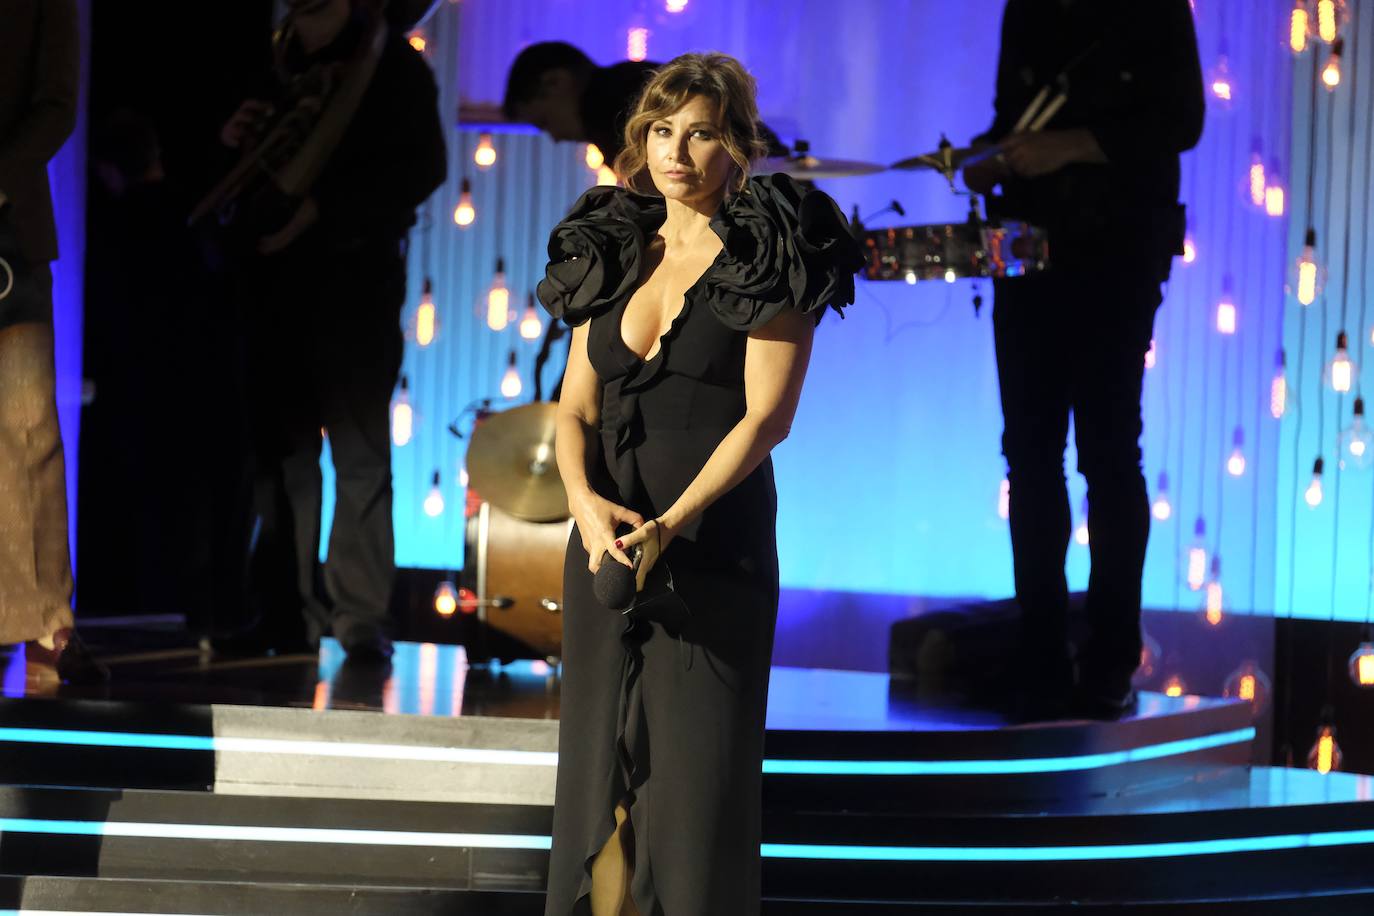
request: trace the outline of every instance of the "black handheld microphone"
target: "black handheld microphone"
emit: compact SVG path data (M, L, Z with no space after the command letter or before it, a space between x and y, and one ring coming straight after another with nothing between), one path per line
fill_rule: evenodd
M594 577L593 586L594 595L601 604L609 609L625 613L630 609L636 598L636 574L643 556L642 546L636 545L631 552L633 567L627 567L607 553L603 555L602 561Z

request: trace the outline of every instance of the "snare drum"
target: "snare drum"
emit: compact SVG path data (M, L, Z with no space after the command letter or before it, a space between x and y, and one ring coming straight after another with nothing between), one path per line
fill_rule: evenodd
M1004 278L1042 271L1049 266L1049 250L1044 230L1019 221L920 225L865 231L862 236L867 260L863 273L869 280L904 280L909 283L925 280L940 279L950 282L963 278Z

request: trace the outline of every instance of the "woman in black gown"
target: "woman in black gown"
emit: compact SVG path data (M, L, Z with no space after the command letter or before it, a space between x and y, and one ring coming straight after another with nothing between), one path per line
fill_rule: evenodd
M558 412L557 456L576 524L566 554L563 700L547 915L737 916L759 909L760 788L767 687L778 596L774 485L769 452L785 438L801 393L814 327L826 309L851 303L861 254L833 200L784 176L747 177L759 149L754 81L732 57L687 54L662 67L648 85L626 128L626 148L616 165L630 190L599 187L586 192L551 235L549 265L538 295L550 313L574 326L573 346ZM624 616L599 604L592 589L593 573L603 563L629 563L635 547L643 551L635 606Z

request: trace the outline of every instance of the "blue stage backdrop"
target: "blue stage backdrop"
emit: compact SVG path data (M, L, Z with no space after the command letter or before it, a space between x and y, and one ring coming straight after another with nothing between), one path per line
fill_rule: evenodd
M498 334L486 329L478 311L498 256L504 257L512 309L519 313L542 271L546 233L579 192L596 181L580 145L558 145L532 133L494 133L497 163L483 171L473 164L479 133L456 125L459 101L499 102L509 61L529 42L559 38L577 44L601 64L625 59L631 29L647 29L647 58L660 61L689 50L720 50L739 56L758 78L762 115L786 140L807 139L821 155L889 162L935 148L942 134L961 145L990 122L1002 2L856 0L838 9L824 0L691 0L674 14L660 1L467 0L441 6L424 28L428 57L442 85L444 114L452 122L449 184L436 195L416 240L411 265L410 321L428 274L442 327L427 348L410 343L405 366L419 420L413 441L395 451L397 556L400 565L455 569L462 565L460 469L465 445L445 429L473 401L490 396L510 406L529 399L534 345L521 342L514 326ZM1282 339L1292 192L1281 216L1251 202L1251 165L1263 163L1260 192L1290 188L1291 56L1286 48L1288 6L1276 0L1251 5L1197 0L1197 27L1209 89L1208 123L1201 146L1184 157L1184 193L1191 217L1192 263L1178 263L1156 326L1156 365L1147 373L1145 459L1153 499L1166 475L1170 517L1154 522L1145 586L1147 605L1195 610L1203 597L1183 584L1183 561L1200 517L1208 556L1219 553L1227 610L1270 613L1276 609L1275 551L1286 530L1293 476L1278 461L1281 426L1269 413L1270 381ZM971 282L909 285L862 283L847 319L827 318L820 332L803 403L790 439L776 451L783 584L787 587L935 596L1003 596L1012 592L1011 556L997 495L1004 471L987 283L982 317L973 315ZM821 183L845 208L873 214L897 198L908 216L880 218L877 225L959 221L966 206L933 174L890 173ZM524 376L524 394L507 402L498 385L511 350ZM471 180L476 218L465 230L451 218L464 178ZM1228 287L1239 317L1234 335L1217 331L1217 308ZM1068 559L1073 588L1086 586L1088 548L1074 544ZM1081 519L1084 489L1071 447L1067 459L1075 518ZM436 519L421 509L437 469L446 508ZM1246 466L1238 477L1226 472L1238 430Z

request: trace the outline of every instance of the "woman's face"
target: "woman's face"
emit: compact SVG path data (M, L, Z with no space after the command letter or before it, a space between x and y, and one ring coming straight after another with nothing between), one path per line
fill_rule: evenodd
M677 112L650 123L646 147L647 163L654 185L664 198L685 202L708 201L723 194L724 188L737 166L721 141L721 130L715 106L705 96L693 95Z

